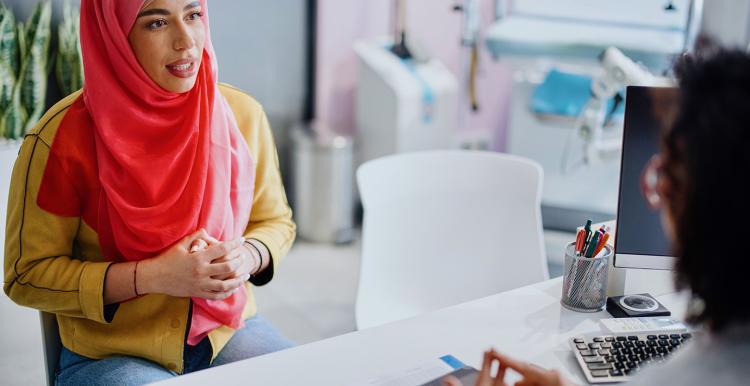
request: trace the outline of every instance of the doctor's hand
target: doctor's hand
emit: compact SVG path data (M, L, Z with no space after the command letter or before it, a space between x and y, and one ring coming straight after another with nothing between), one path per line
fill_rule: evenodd
M138 294L153 293L161 293L177 297L198 297L213 300L222 300L230 296L236 290L244 286L245 281L249 279L249 274L234 276L242 267L243 261L237 258L223 259L242 246L242 239L233 240L221 243L216 242L202 250L191 253L190 248L196 239L213 240L204 229L184 238L155 258L143 260L139 263L135 277ZM228 275L233 275L225 280L217 279Z
M482 368L476 382L476 386L507 386L508 384L505 380L505 376L508 368L518 373L522 376L521 380L515 383L516 386L573 386L573 384L566 379L556 370L547 370L532 364L517 360L498 353L494 349L484 353ZM445 386L463 386L460 380L452 376L448 376L442 380ZM494 362L498 363L497 373L493 376L492 370Z

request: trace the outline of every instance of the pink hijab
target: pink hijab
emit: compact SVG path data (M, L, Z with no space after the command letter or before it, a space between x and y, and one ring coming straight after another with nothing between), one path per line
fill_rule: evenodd
M206 0L200 0L207 39L195 87L189 92L179 94L166 91L152 81L140 65L128 41L128 35L145 0L81 0L81 39L85 78L84 94L66 115L57 132L38 202L52 212L69 215L78 214L96 228L105 258L112 261L134 261L154 257L184 237L202 228L219 240L236 239L242 235L249 221L254 183L254 164L229 105L218 90L216 57L211 43ZM243 326L241 315L246 302L246 291L238 291L222 302L193 298L193 311L187 344L195 345L212 330L222 325L237 329ZM69 154L86 154L86 143L93 145L90 163L93 171L72 170ZM58 168L78 187L67 201L54 185L61 185ZM99 185L99 196L77 206L64 203L79 200L92 185ZM77 168L87 168L86 162L78 162ZM96 176L96 181L88 181L86 175ZM86 138L87 132L93 132L93 140ZM90 127L90 131L81 129L81 125ZM93 203L98 208L85 208Z

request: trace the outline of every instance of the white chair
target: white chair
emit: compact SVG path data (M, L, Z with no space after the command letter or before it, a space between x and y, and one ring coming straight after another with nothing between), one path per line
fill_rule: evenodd
M55 315L47 312L39 311L42 332L45 367L45 373L48 386L54 386L55 382L56 373L62 348L62 344L60 339L57 320Z
M520 157L490 152L448 150L413 153L390 156L366 162L357 171L357 179L364 210L361 271L355 311L358 330L371 327L548 279L547 261L544 252L541 216L542 169L537 163Z

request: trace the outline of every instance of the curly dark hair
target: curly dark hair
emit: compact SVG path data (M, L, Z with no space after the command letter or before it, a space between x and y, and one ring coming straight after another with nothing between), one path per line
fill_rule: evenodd
M673 248L677 257L676 270L677 288L691 290L693 302L688 316L691 322L702 324L713 331L720 331L733 324L750 321L750 299L747 295L750 270L750 253L742 240L748 236L742 224L750 218L750 92L750 56L742 51L720 49L701 55L684 56L675 67L675 74L679 80L678 107L671 124L664 132L662 143L663 174L669 187L666 209L673 220L675 241Z

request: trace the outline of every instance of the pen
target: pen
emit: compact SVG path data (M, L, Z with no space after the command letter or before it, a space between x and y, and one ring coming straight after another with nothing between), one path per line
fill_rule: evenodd
M585 241L586 236L586 232L582 229L578 231L578 235L576 235L576 256L580 256L583 251L583 245L586 240Z
M586 243L590 240L591 234L591 230L592 220L590 219L588 219L584 228L585 232L585 243Z
M602 236L602 237L594 253L594 256L598 255L601 250L603 249L607 242L609 238L609 231Z
M586 241L585 242L584 248L584 252L586 252L591 244L593 239L593 237L596 232L592 231L591 231Z
M594 256L594 252L598 243L599 238L601 233L597 231L593 235L591 241L588 246L585 253L585 257L589 257L589 258Z

